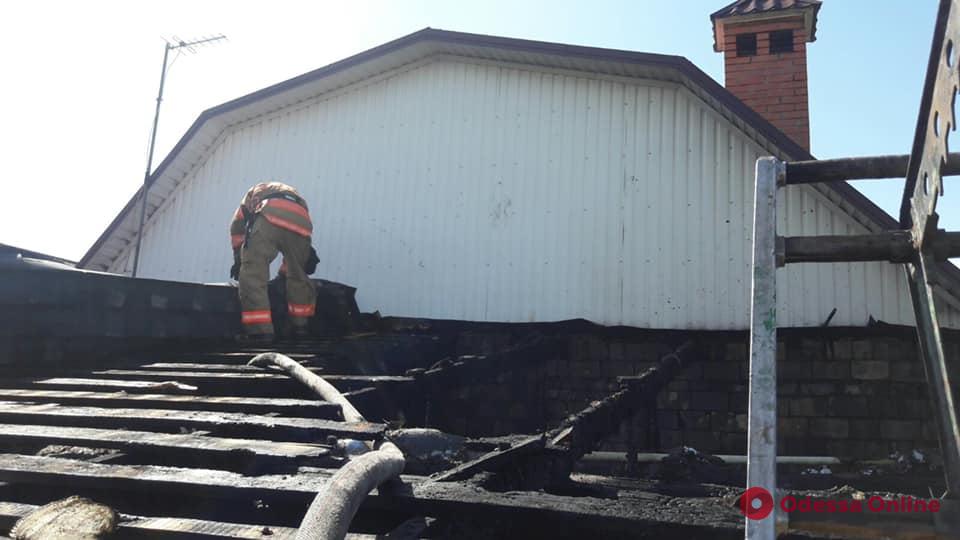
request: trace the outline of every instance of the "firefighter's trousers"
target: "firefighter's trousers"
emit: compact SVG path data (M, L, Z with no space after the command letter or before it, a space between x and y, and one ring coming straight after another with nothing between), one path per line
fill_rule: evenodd
M239 275L239 294L242 312L242 322L246 334L274 334L268 293L269 267L279 252L283 255L286 265L286 279L288 310L292 326L305 327L315 311L315 290L313 284L305 273L304 265L310 255L311 243L309 238L272 224L261 216L257 218L241 251L241 265Z

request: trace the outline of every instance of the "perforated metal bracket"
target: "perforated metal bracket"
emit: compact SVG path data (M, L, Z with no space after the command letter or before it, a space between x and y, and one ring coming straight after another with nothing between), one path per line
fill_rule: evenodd
M906 183L901 206L901 226L912 231L915 246L919 249L923 248L928 237L928 222L935 212L938 197L943 191L942 168L948 157L948 134L956 128L954 108L960 75L958 56L960 52L960 6L956 0L941 0L938 13L911 156L907 171Z

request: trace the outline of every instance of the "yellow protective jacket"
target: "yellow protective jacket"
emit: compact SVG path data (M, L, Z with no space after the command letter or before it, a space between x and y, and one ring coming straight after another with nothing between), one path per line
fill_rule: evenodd
M239 249L244 242L247 224L259 215L275 226L286 229L308 238L312 235L312 224L306 202L293 187L279 182L258 183L247 191L233 217L230 227L231 245L234 250Z

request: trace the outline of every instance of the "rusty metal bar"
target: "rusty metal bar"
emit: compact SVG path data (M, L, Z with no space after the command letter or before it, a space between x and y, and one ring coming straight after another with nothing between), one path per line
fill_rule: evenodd
M931 283L935 278L935 240L937 221L936 204L943 189L942 176L948 172L947 134L955 128L954 104L958 82L958 52L960 48L960 0L941 0L937 17L902 201L900 218L902 227L911 231L914 255L905 267L916 318L919 345L933 402L948 491L947 501L951 506L952 522L944 525L950 534L956 534L960 529L955 509L960 508L960 431L942 345Z
M785 181L786 185L838 182L850 180L905 178L908 170L909 155L886 155L882 156L873 156L790 162L786 162L786 177ZM960 175L960 153L949 154L943 172L943 176Z
M776 198L778 184L782 183L785 173L784 163L772 157L757 160L754 205L752 275L751 289L750 338L747 487L763 487L775 498L776 494L777 415L776 328ZM776 536L776 503L771 514L763 519L746 518L745 537L749 540L773 540Z
M916 318L919 344L928 383L931 389L931 395L938 432L948 490L952 498L960 498L960 431L943 350L933 293L928 274L931 262L928 257L919 253L914 261L905 266Z

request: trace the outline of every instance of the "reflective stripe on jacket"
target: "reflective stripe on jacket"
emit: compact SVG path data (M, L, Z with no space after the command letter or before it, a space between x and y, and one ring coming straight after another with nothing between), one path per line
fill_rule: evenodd
M280 182L258 183L247 191L234 215L230 227L231 245L236 251L243 243L246 231L246 215L254 216L261 215L275 226L286 229L305 237L310 237L312 233L312 224L309 214L307 204L294 188Z

